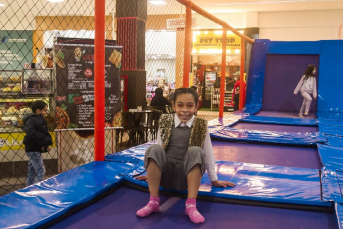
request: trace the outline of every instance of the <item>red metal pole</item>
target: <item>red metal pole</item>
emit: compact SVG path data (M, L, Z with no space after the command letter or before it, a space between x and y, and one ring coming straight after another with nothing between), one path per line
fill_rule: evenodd
M191 51L192 35L191 26L192 24L191 9L188 5L186 8L186 12L185 31L185 36L184 53L184 57L183 76L183 87L189 88L189 77L191 57L190 55Z
M220 92L220 96L219 113L219 117L223 117L224 108L225 84L226 65L226 45L227 35L227 31L225 27L223 27L222 44L222 54L221 69L221 73Z
M242 37L241 39L241 59L240 76L240 87L239 104L239 110L243 109L244 103L245 88L244 85L245 80L244 78L245 60L245 41Z
M105 88L105 68L104 70L105 62L105 0L95 0L95 44L94 51L95 55L94 68L94 126L95 129L94 132L94 161L104 161L105 147Z
M186 6L187 7L191 7L191 11L192 10L201 15L207 18L231 31L240 37L245 39L246 41L250 43L254 43L254 40L246 36L235 29L229 25L225 22L221 20L204 10L200 7L189 0L176 0L180 3Z

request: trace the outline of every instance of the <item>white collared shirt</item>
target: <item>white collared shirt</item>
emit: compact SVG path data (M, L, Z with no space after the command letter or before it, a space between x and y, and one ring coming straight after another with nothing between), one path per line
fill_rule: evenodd
M215 181L219 179L218 178L215 168L215 162L213 150L209 132L207 131L203 148L206 157L205 158L205 166L211 181ZM175 128L180 125L183 126L187 125L190 129L191 128L195 118L194 114L193 117L186 123L182 123L181 121L175 113L174 118ZM161 135L160 134L160 130L158 130L156 144L162 145Z

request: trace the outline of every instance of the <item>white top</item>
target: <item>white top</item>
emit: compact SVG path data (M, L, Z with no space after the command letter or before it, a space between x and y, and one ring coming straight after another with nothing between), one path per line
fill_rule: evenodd
M213 150L209 132L207 131L203 148L205 155L205 166L208 173L209 178L211 181L215 181L219 179L218 178L215 168L215 162ZM176 114L175 114L174 118L175 128L180 125L183 126L187 125L190 129L191 128L195 118L194 114L193 117L186 123L182 123L180 119L178 118ZM159 129L157 135L157 140L156 144L158 144L162 146L162 142L160 133Z
M300 91L299 90L302 92L306 92L310 94L313 94L314 97L317 97L316 80L316 78L314 77L310 77L306 80L304 80L305 76L306 75L302 76L302 77L294 91L294 94L296 94Z

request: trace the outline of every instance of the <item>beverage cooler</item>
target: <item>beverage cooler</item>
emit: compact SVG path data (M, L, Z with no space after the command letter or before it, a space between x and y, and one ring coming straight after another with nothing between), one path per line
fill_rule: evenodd
M217 72L215 71L205 71L204 74L204 78L203 102L203 107L206 108L211 108L211 102L212 90L217 79Z

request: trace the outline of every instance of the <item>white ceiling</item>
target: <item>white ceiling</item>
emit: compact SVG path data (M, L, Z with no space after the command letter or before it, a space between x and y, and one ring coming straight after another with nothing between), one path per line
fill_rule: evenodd
M246 12L287 11L295 11L318 10L333 10L343 9L343 0L192 0L193 2L207 11L211 13L231 13ZM167 5L158 6L154 6L148 3L149 8L148 9L149 14L171 14L176 8L176 13L180 13L181 9L180 4L175 0L167 0Z
M316 10L334 10L343 9L343 0L193 0L194 3L211 13L227 13L250 12L277 11L293 11ZM94 0L65 0L61 3L51 3L44 0L0 0L0 3L5 4L5 7L0 7L0 14L13 15L30 15L34 16L43 15L94 15ZM148 2L148 14L176 14L185 13L185 7L175 0L166 0L168 4L157 6ZM106 0L106 14L112 14L115 10L115 0Z

